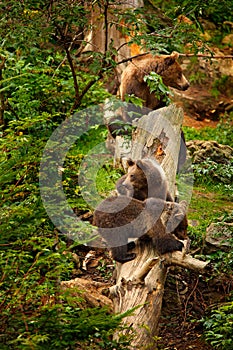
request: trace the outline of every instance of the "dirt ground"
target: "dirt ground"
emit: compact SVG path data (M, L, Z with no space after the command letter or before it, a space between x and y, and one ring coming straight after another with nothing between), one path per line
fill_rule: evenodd
M195 273L175 268L177 269L169 273L166 283L163 305L160 322L160 330L159 334L160 338L159 344L159 348L165 350L186 350L190 349L201 350L210 350L214 348L207 344L203 337L203 327L200 321L204 315L206 315L210 309L211 305L224 301L226 296L229 292L231 287L229 281L223 279L215 280L209 283L207 276L200 276Z
M197 120L191 117L185 113L184 116L183 126L192 127L196 129L200 129L206 127L210 127L215 128L218 123L218 121L214 121L209 119L199 120Z

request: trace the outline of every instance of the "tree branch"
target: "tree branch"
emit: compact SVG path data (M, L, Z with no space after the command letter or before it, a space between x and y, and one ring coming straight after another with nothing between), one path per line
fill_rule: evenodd
M184 57L200 57L214 59L226 59L233 58L233 55L228 55L224 56L218 55L198 54L190 54L186 53L186 54L179 53L179 56ZM128 58L126 58L118 62L115 63L118 65L131 61L134 59L148 54L152 52L151 51L153 51L155 50L151 50L143 53L132 56ZM121 48L123 45L120 46L120 47Z
M105 56L106 54L106 53L108 49L108 24L109 26L108 19L108 9L109 5L108 0L107 0L105 4L104 5L104 17L105 33Z
M201 57L205 58L218 59L226 59L233 58L233 55L226 55L222 56L220 55L216 55L200 54L195 54L183 53L185 54L179 53L179 56L186 57Z
M170 254L166 254L162 257L165 259L161 262L166 266L178 266L196 271L203 272L209 263L207 260L207 262L194 258L190 255L189 254L185 255L184 256L182 252L177 251Z
M159 257L155 257L147 260L140 270L133 276L133 279L137 281L137 280L142 282L150 271L160 260L160 258Z
M76 75L74 66L72 57L71 56L69 48L65 45L65 50L68 61L70 66L73 79L74 86L75 92L75 100L74 104L72 108L72 110L74 110L76 105L80 99L79 92L79 88L77 80L77 76Z

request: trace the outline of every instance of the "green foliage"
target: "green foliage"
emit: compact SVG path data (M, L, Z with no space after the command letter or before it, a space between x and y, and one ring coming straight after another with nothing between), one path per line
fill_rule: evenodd
M75 242L64 255L67 248L65 237L59 234L49 219L41 202L38 185L38 175L40 160L46 140L56 125L46 113L44 120L42 116L30 119L30 124L27 116L21 123L11 121L1 140L1 154L0 158L2 171L0 176L1 188L1 202L2 206L0 216L1 225L0 246L1 291L0 296L1 331L0 344L1 349L65 349L63 348L75 349L78 341L84 342L88 339L96 339L104 344L102 348L111 349L109 337L120 322L121 317L112 316L105 309L82 309L82 292L76 291L75 297L69 290L65 291L60 288L60 280L69 280L72 276L74 266L72 255L68 252L80 242ZM82 159L84 154L93 146L93 142L99 142L106 133L100 128L90 130L90 135L86 136L86 150L81 149L82 143L78 143L77 151L80 155L76 160ZM69 180L70 169L64 176L64 183ZM122 347L126 349L127 340L122 341ZM76 166L72 161L69 165ZM38 129L41 133L38 139Z
M169 96L171 93L168 87L164 84L161 76L156 73L152 71L150 74L145 76L144 79L150 90L150 93L154 93L156 97L156 98L161 99L162 97L162 101L167 105L171 102L171 98L170 100Z
M189 77L189 81L190 83L199 84L205 83L206 79L206 74L200 71L199 71L192 73Z
M206 255L206 259L207 259L212 263L213 269L213 275L214 275L218 276L220 271L222 272L220 273L231 274L233 267L233 253L230 249L225 251L220 249L219 249L208 255ZM233 211L229 214L230 213L226 213L220 218L218 218L216 226L217 225L220 227L227 223L232 224L233 220ZM233 236L231 235L226 239L226 243L228 243L229 247L232 247L233 241ZM221 236L221 227L219 231L220 231L219 235ZM230 226L228 226L229 230L231 230Z
M64 119L65 115L74 111L82 102L84 107L93 103L100 103L109 95L101 86L99 74L107 63L100 59L100 53L89 66L91 70L87 72L81 63L71 55L78 49L74 37L83 38L83 31L88 22L87 11L82 4L63 1L47 6L41 1L36 4L33 0L22 3L3 1L1 5L1 34L0 38L1 48L0 52L1 58L6 60L3 67L3 76L0 82L0 92L2 96L5 123L13 119L20 119L22 115L26 116L36 112L40 114L45 111L51 114L59 114ZM77 40L78 46L82 45L81 40ZM80 68L75 72L77 63Z
M143 105L143 100L133 94L129 95L126 94L125 96L125 100L127 103L131 103L137 106L142 107Z
M197 164L193 164L193 171L196 184L211 185L217 189L228 194L230 199L233 195L233 162L226 164L221 164L217 163L212 160L207 158L204 162Z
M196 21L201 18L207 19L216 24L221 24L227 20L231 21L232 19L233 5L231 0L225 0L218 2L215 0L209 0L208 2L204 2L199 0L195 0L191 2L188 0L169 1L153 0L153 4L161 6L161 8L170 16L176 17L180 15L184 15L187 16L194 21ZM230 11L226 11L226 7L228 10Z
M230 77L226 75L222 75L220 78L215 80L212 86L212 88L211 92L213 96L217 98L220 94L221 93L227 92L226 89L229 78Z
M35 109L30 116L21 116L21 120L13 120L8 122L8 127L3 131L0 143L0 154L1 172L0 176L1 188L1 207L0 218L1 224L0 247L1 290L0 297L1 330L0 349L63 349L69 346L70 349L75 349L78 341L84 342L89 338L104 341L104 337L111 334L120 320L110 316L106 310L82 310L82 294L78 290L75 297L69 291L65 291L60 288L60 280L67 280L72 278L74 265L72 255L68 252L80 242L75 242L68 250L67 254L63 254L67 249L65 236L59 234L49 219L41 201L38 182L39 167L42 154L46 141L58 124L54 115L45 112L39 115ZM78 142L68 156L64 177L64 184L71 184L73 173L77 171L76 167L91 148L106 138L106 131L103 127L91 129L89 135L83 135L82 142ZM79 204L76 199L77 207L82 208ZM72 193L72 184L69 189ZM72 152L76 155L72 158Z
M59 67L60 62L64 59L60 53L47 51L44 52L33 48L29 54L32 58L32 62L28 62L28 57L23 55L19 58L15 53L3 52L6 59L4 74L4 78L0 83L1 91L6 101L4 116L6 125L10 120L19 120L27 118L35 117L44 113L48 113L50 118L52 117L55 121L62 121L69 112L72 106L75 95L73 88L73 80L71 72L66 64ZM101 83L97 83L96 89L92 86L83 99L83 107L102 102L108 95L105 90L101 88ZM94 77L90 74L80 72L77 77L81 89L84 89L85 85L90 82Z
M227 114L222 118L221 119L218 124L215 128L206 127L198 130L192 127L183 127L183 129L185 136L186 141L198 139L196 140L214 140L219 143L222 144L228 145L232 147L233 147L232 130L233 114L231 113L232 114Z
M230 27L225 25L224 21L228 21L232 22L233 18L232 14L233 12L233 5L231 0L224 0L220 2L213 0L206 1L194 0L195 1L183 0L173 1L167 0L153 0L152 2L154 6L162 10L166 17L166 18L173 19L176 24L178 30L176 32L176 27L172 29L170 41L174 51L181 51L183 44L191 44L190 47L194 52L201 51L209 49L205 44L205 39L202 38L203 41L201 50L200 49L200 43L198 43L198 36L205 31L204 25L206 20L216 25L216 30L211 30L210 35L211 33L210 41L216 43L220 44L225 33L229 33ZM182 20L182 16L185 16L192 23L187 23ZM180 17L181 16L181 21L177 21ZM185 38L183 37L185 32ZM179 43L183 43L180 46Z
M230 302L216 309L212 310L210 316L206 317L202 320L205 330L204 335L206 339L215 349L224 350L231 350L233 346L233 302Z
M212 267L212 272L211 274L212 278L219 275L220 273L231 274L233 266L233 255L231 251L216 250L209 254L203 254L206 230L212 223L218 223L222 226L225 222L231 224L233 219L232 214L232 203L227 193L223 194L218 192L214 192L215 190L214 186L202 187L199 186L194 188L193 196L190 204L188 216L190 223L188 230L188 235L192 242L192 248L197 250L197 257L210 262ZM231 247L232 244L232 238L228 238L228 242Z
M124 315L111 315L106 309L85 309L81 291L60 289L60 281L69 279L73 277L74 264L71 253L72 249L78 250L79 240L67 248L66 236L60 234L47 215L40 197L39 184L39 170L42 154L47 141L55 129L74 112L91 105L99 104L109 96L101 81L116 66L115 57L118 52L113 41L106 46L105 52L89 52L82 56L80 53L85 45L84 34L90 27L90 9L85 2L63 1L46 3L42 0L36 1L2 1L0 12L0 65L0 115L1 119L0 160L1 205L0 264L1 273L0 286L0 348L4 350L13 349L62 349L75 349L79 346L84 349L128 349L129 339L123 335L118 341L112 340L112 335ZM194 48L196 40L200 40L196 22L191 26L178 23L174 17L158 16L149 10L145 17L144 9L122 11L113 6L109 9L117 16L120 29L126 35L137 34L131 41L142 45L142 38L146 48L168 53L174 50L181 50L186 43L192 43ZM68 152L64 165L62 183L69 205L80 213L91 208L83 199L80 192L85 191L91 197L93 188L81 188L77 178L79 170L90 150L105 142L106 128L97 125L81 136ZM112 168L112 160L108 158L104 165L100 167L96 178L97 190L100 196L105 196L113 187L120 173ZM147 80L150 87L167 99L168 93L159 77L152 74ZM217 137L225 142L231 142L229 129L222 124ZM87 4L98 6L104 16L103 8L116 2L94 1ZM200 13L200 9L205 5L195 3L194 13ZM140 107L142 102L131 96L132 101ZM188 9L191 5L183 1L184 9ZM214 172L222 175L219 169ZM60 146L58 141L53 147ZM80 128L84 127L80 119ZM85 229L81 225L80 232ZM86 174L91 177L92 173Z
M232 185L233 175L233 164L231 160L226 164L218 163L211 159L207 158L206 160L201 163L195 164L192 165L194 174L195 182L198 185L204 185L208 187L212 191L219 191L228 195L230 199L233 194L233 189ZM221 144L233 146L232 137L231 124L232 126L232 114L230 114L221 119L216 128L206 127L198 130L194 128L188 127L183 127L184 132L186 141L193 140L213 140Z

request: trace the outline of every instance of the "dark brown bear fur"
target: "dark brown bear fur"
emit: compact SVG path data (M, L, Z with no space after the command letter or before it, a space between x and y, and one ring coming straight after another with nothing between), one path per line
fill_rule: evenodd
M155 55L149 54L138 57L133 60L126 68L123 72L121 77L120 92L121 98L124 102L126 94L131 95L135 95L143 100L143 105L148 108L153 109L157 109L165 106L162 95L159 100L154 93L150 93L150 89L149 88L144 80L144 77L149 74L153 71L162 77L163 83L167 86L175 88L183 91L189 88L189 83L185 77L182 72L182 68L177 61L178 53L174 53L170 55Z
M149 197L159 198L165 200L169 201L173 201L173 200L168 190L167 180L164 172L161 166L154 159L146 159L138 160L135 162L130 159L127 161L128 165L128 173L126 174L117 181L116 186L117 190L120 195L126 195L142 201Z
M128 163L128 173L123 176L117 181L116 186L117 191L119 195L123 195L135 198L135 199L143 201L149 197L158 198L169 202L173 202L173 198L168 191L168 187L166 177L164 172L161 166L155 161L151 159L147 159L139 160L135 162L130 159L126 162ZM177 238L182 239L187 238L187 230L188 224L187 217L184 212L180 208L178 203L174 203L174 208L169 221L166 228L168 232L173 232ZM148 192L148 181L150 185ZM164 247L167 244L164 240Z
M160 199L152 198L141 201L125 196L114 196L106 199L99 204L94 213L93 220L93 225L98 227L99 233L105 240L111 250L113 259L119 262L123 263L134 259L136 255L129 252L128 240L134 238L144 239L149 237L159 254L163 254L179 250L180 252L183 247L183 243L179 241L170 233L166 233L165 228L161 221L160 217L166 202Z

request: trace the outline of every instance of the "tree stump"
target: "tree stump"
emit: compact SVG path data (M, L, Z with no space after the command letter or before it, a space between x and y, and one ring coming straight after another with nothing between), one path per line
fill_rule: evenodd
M116 269L116 284L110 288L110 295L113 300L114 312L118 313L122 313L137 306L132 315L125 318L124 321L128 327L129 332L131 327L136 331L131 346L132 349L156 349L156 336L158 336L158 327L166 278L170 266L175 265L194 270L203 271L208 263L195 259L186 253L186 249L182 252L177 252L166 254L159 256L150 242L138 243L135 250L136 258L133 260L123 264L117 262ZM133 137L131 149L131 156L134 161L145 157L155 158L162 166L167 176L170 193L175 193L176 173L180 143L180 130L183 118L183 111L172 105L171 106L154 111L140 118L137 129ZM166 225L173 209L174 203L167 201L167 207L162 216L163 223ZM180 204L182 211L187 211L187 203L183 200ZM188 247L188 240L183 244ZM119 158L119 148L116 152Z

